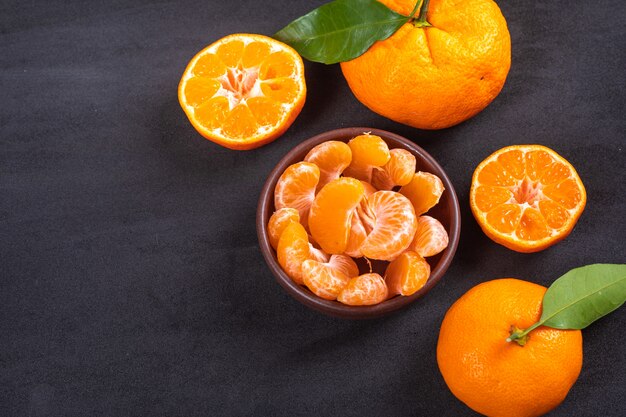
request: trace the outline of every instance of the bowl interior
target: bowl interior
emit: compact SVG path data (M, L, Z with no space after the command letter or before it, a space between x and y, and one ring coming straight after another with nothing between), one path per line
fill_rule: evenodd
M400 309L426 294L441 278L449 266L456 251L460 232L460 214L458 201L452 183L437 162L419 146L405 138L387 131L369 128L345 128L322 133L303 142L286 154L271 172L261 192L257 212L257 232L262 253L270 269L281 286L296 299L311 308L336 317L356 319L378 317ZM431 274L426 284L412 296L398 296L372 306L348 306L335 301L321 299L306 288L295 283L284 272L278 263L274 249L270 246L267 228L269 218L275 210L274 203L274 190L279 177L288 166L303 160L309 150L318 144L330 140L348 141L364 132L370 132L383 138L390 148L405 148L416 156L417 164L416 169L437 175L443 182L445 190L438 204L427 213L441 222L449 235L449 245L442 253L427 259L431 267ZM383 276L387 263L375 261L372 266L374 272L378 272ZM363 259L357 260L361 273L369 272L369 268Z

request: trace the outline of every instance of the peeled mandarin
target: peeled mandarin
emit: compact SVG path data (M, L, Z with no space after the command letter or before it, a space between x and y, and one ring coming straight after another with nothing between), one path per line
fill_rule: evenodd
M296 209L284 207L278 210L273 213L268 223L268 233L271 246L275 249L277 249L280 237L287 226L292 222L299 223L299 213Z
M420 215L425 213L437 204L445 189L441 180L433 174L419 171L419 172L415 173L411 181L400 189L399 192L404 195L410 200L414 207L416 215Z
M399 294L404 296L408 296L413 294L423 287L426 283L430 275L430 266L424 258L414 251L406 251L400 255L388 265L385 275L385 281L389 291L389 295L394 295Z
M360 305L372 305L377 304L385 300L388 294L388 290L384 280L378 273L367 273L351 279L339 294L337 300L344 304L357 306Z
M417 218L417 228L414 239L410 247L414 251L421 255L423 257L429 257L437 255L441 252L448 246L449 240L448 234L442 224L437 219L424 215Z
M316 196L311 206L309 218L309 228L314 239L324 251L330 254L340 254L344 252L347 246L349 235L353 210L359 205L365 194L365 190L361 182L353 178L347 177L342 177L332 181L323 187Z

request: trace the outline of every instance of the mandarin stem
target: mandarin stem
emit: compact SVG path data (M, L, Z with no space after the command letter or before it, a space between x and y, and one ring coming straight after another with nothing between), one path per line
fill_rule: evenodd
M429 2L431 0L424 0L421 7L419 15L417 21L419 23L426 24L424 25L430 26L426 19L428 10Z
M414 18L415 14L419 9L419 7L422 1L421 0L417 0L417 1L413 9L410 14L409 13L408 19L411 20Z

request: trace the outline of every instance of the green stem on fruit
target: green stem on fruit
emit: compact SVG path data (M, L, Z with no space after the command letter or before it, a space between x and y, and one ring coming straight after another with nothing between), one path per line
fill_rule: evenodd
M431 0L422 0L419 15L417 19L413 19L415 11L410 15L413 20L413 25L416 27L431 27L432 25L427 21L427 17L429 2ZM417 9L417 4L416 7Z
M414 19L415 15L419 9L419 7L422 2L422 0L417 0L413 9L409 15L408 17L409 21L412 21Z
M510 332L510 336L506 340L507 343L513 341L517 342L520 346L524 346L530 338L529 333L533 330L542 325L541 321L534 324L526 329L525 330L521 329L516 326L511 326Z

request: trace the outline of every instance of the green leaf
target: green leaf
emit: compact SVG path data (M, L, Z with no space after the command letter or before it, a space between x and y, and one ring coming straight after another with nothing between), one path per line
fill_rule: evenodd
M543 299L543 310L539 324L560 329L582 329L598 319L620 307L626 300L626 265L602 264L595 264L573 269L555 281L546 292Z
M327 64L348 61L361 55L376 41L386 39L394 33L404 24L408 22L409 18L393 11L383 4L375 0L335 0L322 6L295 20L274 35L274 38L292 46L301 55L308 60Z

